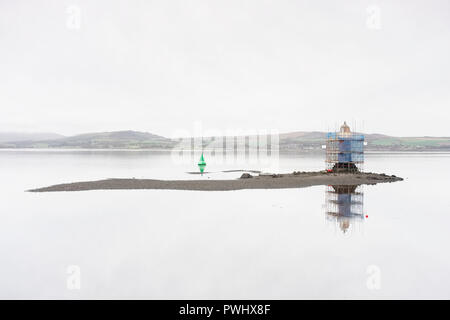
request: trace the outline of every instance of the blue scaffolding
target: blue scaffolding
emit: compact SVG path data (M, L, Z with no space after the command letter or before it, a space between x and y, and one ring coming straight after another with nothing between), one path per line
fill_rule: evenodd
M327 169L335 172L344 171L362 171L364 160L364 135L360 134L352 133L348 130L345 132L330 132L327 134L326 155L326 159Z

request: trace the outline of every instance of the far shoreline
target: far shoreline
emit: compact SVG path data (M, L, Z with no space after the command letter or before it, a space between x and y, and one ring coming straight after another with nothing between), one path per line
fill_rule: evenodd
M126 148L4 148L0 147L0 152L28 151L33 152L109 152L159 152L163 153L180 152L198 153L200 150L169 149L148 149L140 148L142 149ZM438 150L427 149L423 150L365 150L365 154L449 154L450 150ZM313 150L280 150L278 154L285 155L308 155L306 154L315 155L323 155L323 149L315 149ZM215 151L218 154L217 150L209 149L205 149L202 151L206 153ZM225 153L229 152L233 154L234 150L230 149L225 151ZM246 150L237 150L237 152L243 152Z

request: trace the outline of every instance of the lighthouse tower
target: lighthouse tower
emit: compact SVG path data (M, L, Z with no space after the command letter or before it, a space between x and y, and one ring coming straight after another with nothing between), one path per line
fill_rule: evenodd
M351 132L350 128L345 121L338 132L330 132L327 134L326 151L326 166L328 171L337 172L353 172L362 171L364 162L364 135Z

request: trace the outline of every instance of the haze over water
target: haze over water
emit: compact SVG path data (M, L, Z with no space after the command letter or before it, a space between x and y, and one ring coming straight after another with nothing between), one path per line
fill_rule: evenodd
M0 298L212 298L235 299L368 298L450 298L450 254L444 245L450 242L449 226L450 200L445 184L450 180L450 173L447 169L450 153L433 154L429 153L366 154L366 171L393 174L405 178L402 182L363 187L363 218L348 219L348 228L343 229L341 224L327 215L326 186L297 189L265 190L246 190L219 192L150 190L125 190L41 193L23 192L28 189L59 183L110 178L201 179L225 179L239 177L241 173L224 173L220 171L235 169L262 169L258 163L219 164L206 156L208 175L190 175L185 172L197 170L196 162L175 164L169 153L141 151L39 151L0 150L1 195L0 254L2 258L0 278ZM320 170L324 168L323 155L280 155L279 172ZM72 265L80 266L81 290L70 290L67 286L67 268ZM379 276L376 288L367 283L373 278L372 270L377 270Z

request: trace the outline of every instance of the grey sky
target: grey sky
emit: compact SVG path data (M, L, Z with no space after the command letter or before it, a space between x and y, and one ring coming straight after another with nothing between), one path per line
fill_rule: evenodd
M325 130L342 120L364 122L364 131L400 135L428 135L449 136L450 104L450 4L449 0L435 1L260 1L229 0L157 1L116 0L80 1L42 1L0 0L0 131L50 131L64 134L131 129L145 131L168 136L181 129L192 131L196 120L201 122L204 129L277 129L281 132L299 130ZM81 10L80 29L73 23L73 11L67 11L72 4ZM368 7L374 5L380 9L380 23L372 24L374 16Z

